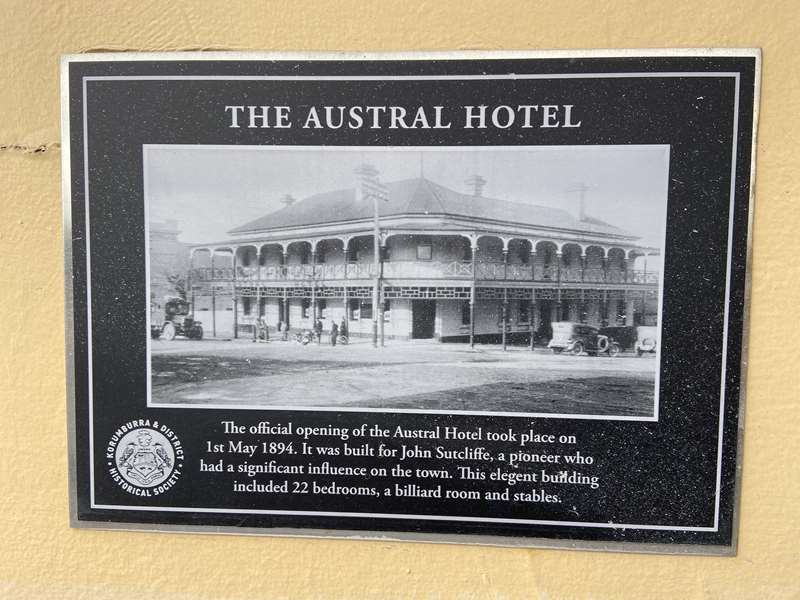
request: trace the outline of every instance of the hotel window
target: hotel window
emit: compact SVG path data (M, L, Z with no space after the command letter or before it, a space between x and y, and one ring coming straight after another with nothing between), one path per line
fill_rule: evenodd
M251 315L252 303L250 297L242 297L242 309L243 315L247 316Z
M302 298L302 318L305 319L309 318L310 310L310 303L311 305L310 299L306 298Z
M526 246L522 245L518 249L518 254L521 264L526 265L530 264L530 252Z
M324 299L318 299L317 302L318 307L320 316L320 318L325 319L327 318L327 301Z
M391 319L391 304L390 300L384 300L383 305L383 318L384 322L389 322Z
M470 318L471 314L470 305L469 301L462 301L461 306L461 325L470 325Z
M430 241L422 241L417 244L417 250L416 252L417 260L432 260L432 246Z
M360 310L360 303L358 299L350 299L348 308L349 316L349 320L359 320L360 316L359 312Z
M310 256L310 250L305 244L302 251L301 252L301 264L305 265L309 264Z
M324 264L326 261L326 257L324 249L318 249L317 253L316 262L319 264Z
M261 296L259 300L259 316L265 316L266 314L266 297Z
M528 300L518 300L518 319L519 323L529 323L530 319L530 305Z

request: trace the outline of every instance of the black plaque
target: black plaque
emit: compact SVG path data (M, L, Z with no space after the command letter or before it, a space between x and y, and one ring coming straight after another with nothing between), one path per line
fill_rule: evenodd
M362 537L671 552L730 553L735 552L755 122L760 54L751 50L716 51L339 55L224 54L84 55L64 58L62 72L71 515L73 526Z

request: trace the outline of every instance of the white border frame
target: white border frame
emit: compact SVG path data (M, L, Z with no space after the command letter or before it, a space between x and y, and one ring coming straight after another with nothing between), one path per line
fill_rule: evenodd
M63 56L61 63L62 120L62 187L64 214L66 328L67 348L66 353L69 450L70 516L72 526L132 530L198 531L212 533L338 537L424 541L448 543L468 542L513 546L574 548L623 551L735 555L738 532L739 497L741 488L742 432L751 281L749 267L752 256L752 236L756 140L761 76L761 52L757 49L631 49L619 50L516 52L463 51L459 52L364 53L274 53L210 52L95 54ZM432 533L337 531L306 529L263 529L230 527L129 524L80 521L77 516L77 500L74 357L73 313L71 191L69 106L69 63L126 61L291 60L341 61L354 60L484 60L552 58L640 58L667 57L702 58L725 57L753 58L755 62L752 136L748 208L745 301L743 320L739 424L732 538L731 546L702 546L639 542L615 542L569 541L535 537L525 538ZM671 529L687 531L717 531L719 523L719 497L724 406L725 372L723 367L721 386L717 479L714 526L710 527ZM728 258L726 278L726 303L724 319L724 366L727 358L728 306L730 293L731 245L733 214L732 209L729 218ZM739 73L728 73L736 79L735 116L731 187L731 209L735 189L736 155L738 132ZM628 526L611 523L595 524L581 523L580 526L622 528L661 528L661 526ZM143 510L143 507L117 507L113 505L94 505L93 478L91 484L91 507ZM426 518L426 516L390 515L387 518ZM645 77L664 77L667 73L641 73ZM436 517L452 522L464 518ZM89 365L89 388L91 393L91 359ZM714 76L710 71L696 75L705 77ZM87 268L89 257L87 212ZM90 438L90 452L93 458L93 440ZM224 512L216 509L207 509L214 514ZM674 76L686 77L687 73L675 73ZM87 288L87 309L91 305ZM93 477L93 459L90 465ZM193 508L186 511L201 512ZM88 333L91 340L90 321ZM559 521L557 525L569 525Z
M540 151L565 150L577 150L659 148L667 151L666 166L664 177L665 193L662 218L662 227L659 251L663 260L666 244L666 229L668 213L669 170L671 157L671 148L668 144L523 146L314 146L292 145L200 145L174 144L144 144L143 149L143 192L145 227L145 265L146 288L145 303L147 332L150 332L150 260L149 219L150 207L148 169L148 150L152 148L174 148L200 151L207 150L224 150L277 151L288 152L312 150L336 152L362 151L377 152L460 151L466 152L535 150ZM661 343L657 348L655 364L653 416L599 415L575 413L539 413L462 410L400 409L358 407L261 405L257 404L235 404L157 403L152 401L152 340L147 334L147 383L146 406L150 408L289 411L378 413L401 414L444 414L530 418L546 418L648 422L657 422L659 417L659 401L661 362ZM659 272L658 321L658 339L661 339L664 278L664 268Z

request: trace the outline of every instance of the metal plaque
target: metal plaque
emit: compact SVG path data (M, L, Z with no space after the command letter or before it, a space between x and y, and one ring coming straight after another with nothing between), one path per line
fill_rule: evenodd
M74 55L62 61L63 142L71 515L75 527L330 536L639 551L735 553L747 311L749 239L760 58L757 50L354 54L175 53Z

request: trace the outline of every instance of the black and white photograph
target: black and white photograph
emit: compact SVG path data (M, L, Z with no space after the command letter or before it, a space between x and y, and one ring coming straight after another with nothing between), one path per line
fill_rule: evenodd
M525 147L299 147L149 145L143 147L145 198L148 222L150 405L157 406L288 408L398 412L452 412L643 419L657 419L662 275L670 148L664 145Z

